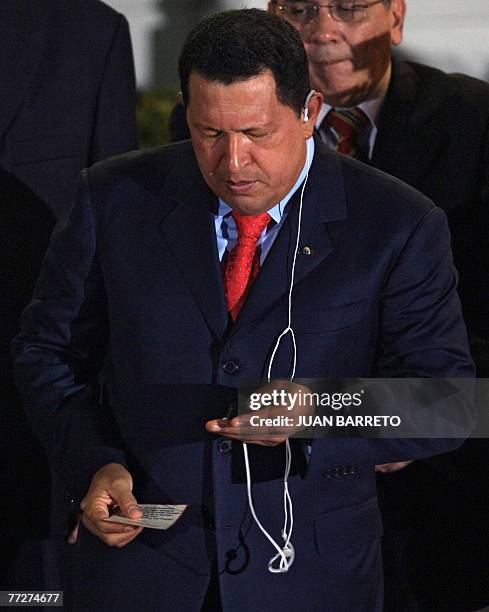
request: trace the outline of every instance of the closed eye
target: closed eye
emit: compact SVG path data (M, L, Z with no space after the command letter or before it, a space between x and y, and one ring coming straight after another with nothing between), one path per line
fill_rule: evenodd
M212 129L206 129L202 131L203 136L210 139L214 139L220 136L222 133L221 131Z
M268 134L268 132L259 131L252 129L248 130L242 130L245 135L250 137L254 139L258 139L266 137Z

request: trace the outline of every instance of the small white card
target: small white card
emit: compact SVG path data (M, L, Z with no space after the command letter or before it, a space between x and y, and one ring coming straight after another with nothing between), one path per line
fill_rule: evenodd
M114 522L142 526L148 528L161 529L165 530L171 527L180 517L186 509L188 505L168 505L146 504L137 504L143 514L142 518L138 519L131 519L121 515L119 508L115 509L115 513L103 520Z

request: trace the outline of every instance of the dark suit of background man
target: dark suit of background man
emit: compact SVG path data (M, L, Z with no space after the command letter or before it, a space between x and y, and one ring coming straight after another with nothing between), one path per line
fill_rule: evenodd
M447 213L455 264L459 274L459 290L478 376L489 376L489 86L484 82L459 74L448 75L428 66L391 60L391 45L401 44L406 7L405 0L382 1L370 2L361 21L345 21L349 14L342 15L342 2L332 3L337 9L319 8L312 2L277 1L269 4L269 10L285 18L298 28L308 55L311 86L324 94L325 102L317 123L321 136L329 146L337 147L337 134L330 124L336 108L361 109L366 116L365 127L359 135L357 157L399 178L423 192ZM379 477L385 517L394 530L401 529L409 545L400 562L399 540L386 541L385 561L388 610L418 609L455 610L480 608L489 603L489 481L487 474L489 447L485 440L469 441L460 451L414 464L402 472ZM401 575L393 582L393 568L401 563Z
M281 440L247 434L247 416L225 421L229 400L242 380L265 378L275 342L287 324L292 264L297 253L290 312L297 345L297 377L375 376L470 377L473 373L459 302L444 213L418 192L379 172L331 151L312 138L322 96L308 95L307 57L295 28L265 11L254 9L218 14L206 19L188 36L178 67L193 140L112 159L83 173L71 216L55 230L41 276L15 345L18 381L31 421L84 512L77 548L76 605L83 610L220 610L243 612L253 610L323 610L327 612L378 612L382 609L381 526L375 491L374 465L446 451L458 444L452 440L315 440L310 455L298 439L292 442L292 464L289 485L294 507L295 561L287 573L271 574L266 568L275 551L250 516L241 442L249 441L254 503L266 529L282 542L285 450ZM139 517L136 502L191 504L175 526L165 532L103 521L116 503L127 517ZM274 360L271 377L288 378L293 358L291 339L285 338ZM296 246L300 210L302 216L299 251ZM98 387L103 368L104 392Z
M80 170L105 157L137 148L134 69L128 25L124 17L97 0L16 0L0 3L0 223L1 227L0 316L0 356L2 367L0 429L2 438L0 444L2 472L0 477L2 540L2 561L0 565L0 583L3 589L18 587L29 589L56 586L56 564L47 535L65 537L67 532L68 498L64 491L53 491L58 499L52 497L45 455L27 429L10 375L9 342L18 330L20 313L29 300L55 218L63 215L69 207ZM45 562L42 568L39 561L41 553ZM49 526L49 513L55 522ZM27 544L32 540L42 540L36 544ZM23 553L18 554L23 542Z

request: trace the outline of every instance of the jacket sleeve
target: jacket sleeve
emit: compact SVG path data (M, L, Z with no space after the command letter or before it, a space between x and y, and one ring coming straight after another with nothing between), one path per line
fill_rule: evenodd
M470 379L474 377L474 369L468 346L467 335L457 292L457 275L453 265L448 227L445 214L438 208L432 208L419 222L406 241L399 255L386 275L382 297L379 340L376 352L374 378L419 378L452 379L447 384L453 386L457 379ZM309 474L312 477L327 466L350 461L365 461L376 464L423 458L456 449L463 443L464 438L420 438L407 439L315 440ZM452 393L444 408L462 427L457 430L468 437L474 425L475 418L471 395L471 386L461 380L459 393Z
M70 214L56 226L31 303L23 314L21 331L13 343L16 382L24 402L26 412L34 431L45 447L55 468L61 475L72 494L79 499L85 494L94 472L103 465L112 462L126 464L121 441L111 415L100 400L100 381L108 337L107 306L101 275L97 259L96 222L88 184L88 172L84 171L80 180L74 205Z
M136 99L134 63L128 21L120 14L114 29L112 41L107 54L100 82L97 104L93 127L89 157L89 165L112 156L138 148L138 136L136 120Z
M473 364L468 348L467 335L457 291L457 274L453 264L448 226L445 214L438 208L433 208L422 218L409 237L386 278L382 295L381 330L376 359L376 375L380 377L469 378L474 376Z

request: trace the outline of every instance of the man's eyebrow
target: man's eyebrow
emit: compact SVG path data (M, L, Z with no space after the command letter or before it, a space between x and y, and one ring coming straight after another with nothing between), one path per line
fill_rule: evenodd
M255 124L243 127L238 130L225 130L221 128L202 122L196 121L194 125L198 129L205 130L209 130L217 132L237 131L244 132L249 132L254 131L265 130L271 127L272 123L271 121L261 124Z
M221 131L219 128L215 127L210 124L197 121L194 124L196 128L201 129L207 129L215 131Z
M257 130L261 130L269 128L272 124L272 122L269 122L257 125L256 124L246 128L243 128L241 131L245 132Z

